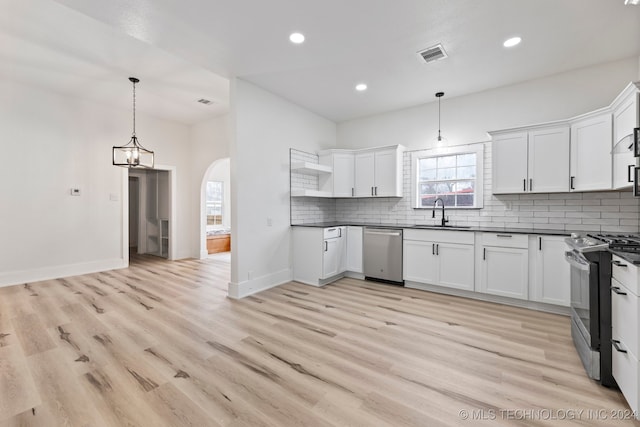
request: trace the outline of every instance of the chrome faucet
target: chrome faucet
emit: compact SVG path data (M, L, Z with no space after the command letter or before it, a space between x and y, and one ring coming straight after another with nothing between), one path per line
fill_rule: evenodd
M434 202L432 213L432 218L435 218L435 210L437 206L436 206L439 200L440 201L442 205L442 213L441 226L444 227L447 222L449 222L450 221L445 218L445 204L443 199L441 198L437 198Z

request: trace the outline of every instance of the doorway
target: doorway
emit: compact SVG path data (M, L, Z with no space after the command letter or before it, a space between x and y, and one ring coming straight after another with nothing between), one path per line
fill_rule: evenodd
M152 255L172 260L175 256L174 252L175 242L174 234L175 214L175 204L173 198L175 183L175 172L170 168L157 168L152 170L136 169L129 170L128 177L129 194L128 199L128 215L129 219L128 236L130 253Z
M230 175L230 158L224 158L216 161L211 164L205 173L201 187L201 258L211 258L230 263L231 230Z

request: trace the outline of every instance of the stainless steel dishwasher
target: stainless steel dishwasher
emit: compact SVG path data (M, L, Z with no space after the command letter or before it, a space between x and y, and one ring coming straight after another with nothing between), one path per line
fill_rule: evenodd
M402 253L403 239L403 233L402 229L394 229L366 227L364 231L363 252L363 266L365 278L403 285L402 267L403 265Z

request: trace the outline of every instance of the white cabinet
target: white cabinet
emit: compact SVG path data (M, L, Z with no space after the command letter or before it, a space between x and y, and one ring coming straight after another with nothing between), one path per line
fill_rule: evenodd
M492 190L493 194L567 192L569 188L569 127L563 126L542 127L533 129L522 129L517 132L492 132Z
M640 83L630 83L625 90L612 102L613 136L612 152L613 154L613 189L626 188L632 186L633 178L632 172L636 164L636 159L633 152L633 134L634 128L640 127L640 91L638 86Z
M404 147L400 145L381 147L372 149L354 150L333 149L319 152L319 163L332 169L332 174L319 177L319 189L321 193L329 194L333 197L345 198L356 197L402 197L403 171L403 159Z
M570 303L570 267L563 257L566 250L565 236L529 236L529 261L530 265L529 292L529 300L568 307Z
M408 229L404 231L403 252L403 277L406 287L420 288L419 284L427 284L470 291L474 291L474 233L470 232L430 230L422 230Z
M493 194L520 193L526 192L527 170L528 155L527 151L528 137L527 132L512 133L493 136L492 141L492 190Z
M402 197L402 177L403 172L402 163L403 149L400 145L395 147L355 152L355 189L354 193L356 197Z
M363 274L363 227L353 226L347 226L347 241L346 270L355 273Z
M334 197L351 197L355 195L354 172L355 174L354 156L353 152L348 152L344 150L328 150L330 151L321 152L319 156L319 163L328 166L332 168L333 173L329 175L319 177L319 187L320 191L329 193Z
M344 273L346 266L346 227L317 228L313 227L293 227L292 237L293 251L293 278L297 281L316 286L321 286L334 280Z
M640 384L639 373L640 363L638 362L640 337L639 336L640 317L639 306L640 268L613 254L612 267L612 344L612 369L613 375L620 389L632 410L637 414L640 407L640 397L639 392Z
M528 299L528 236L505 233L479 233L479 245L477 246L479 279L477 291L500 296L521 299Z
M612 188L612 117L609 109L604 109L576 119L571 125L570 164L570 191L583 191L606 190Z

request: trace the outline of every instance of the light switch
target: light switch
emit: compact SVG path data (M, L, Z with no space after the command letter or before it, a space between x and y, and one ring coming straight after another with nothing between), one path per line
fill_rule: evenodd
M115 193L110 193L109 199L111 200L109 201L119 201L119 195Z

